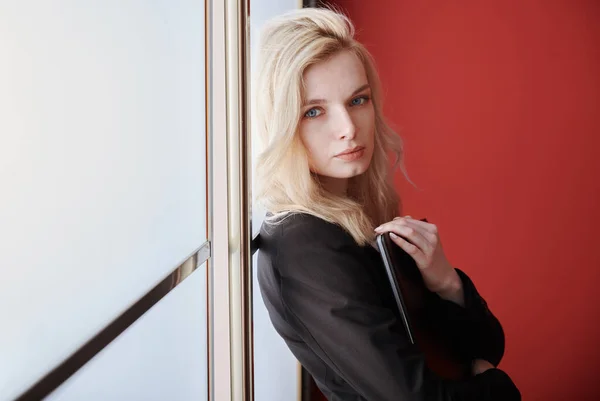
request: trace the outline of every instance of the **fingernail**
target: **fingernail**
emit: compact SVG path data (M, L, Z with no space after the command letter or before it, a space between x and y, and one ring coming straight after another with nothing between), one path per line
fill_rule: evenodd
M394 234L396 233L390 232L390 234L389 234L391 238L395 239L398 238L398 235Z
M373 230L376 231L380 231L381 230L381 226L377 227Z

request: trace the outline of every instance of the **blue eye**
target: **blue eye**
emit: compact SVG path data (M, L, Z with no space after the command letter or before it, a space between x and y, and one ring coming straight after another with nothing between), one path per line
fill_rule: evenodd
M321 113L321 111L316 108L312 108L306 112L304 116L308 118L314 118L320 115Z
M351 103L352 106L359 106L365 104L369 99L369 97L367 96L361 96L352 100Z

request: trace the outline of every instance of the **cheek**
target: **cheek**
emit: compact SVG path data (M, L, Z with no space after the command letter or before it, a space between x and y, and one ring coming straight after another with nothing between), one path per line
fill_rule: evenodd
M375 127L375 123L374 118L375 120L374 112L371 107L371 110L365 110L365 112L360 115L358 122L359 127L359 131L364 141L368 144L374 144Z
M323 141L323 137L315 126L309 122L302 126L299 133L300 135L301 141L305 149L309 159L309 162L313 165L322 159L325 148Z

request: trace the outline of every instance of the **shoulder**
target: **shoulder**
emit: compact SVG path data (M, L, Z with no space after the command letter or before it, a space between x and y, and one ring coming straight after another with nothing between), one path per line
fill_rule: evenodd
M349 290L356 291L356 286L363 286L365 282L369 280L370 261L366 258L364 251L342 227L312 215L298 213L286 217L283 221L262 229L266 236L261 245L270 256L274 267L282 279L297 280L307 283L311 282L313 287L327 287L331 290L335 287L344 286Z
M305 213L294 213L283 217L277 222L272 222L265 221L261 228L261 239L267 248L276 248L278 253L293 253L306 250L306 248L310 248L312 254L316 251L328 249L333 250L342 250L358 246L350 235L341 227L335 224L313 215Z

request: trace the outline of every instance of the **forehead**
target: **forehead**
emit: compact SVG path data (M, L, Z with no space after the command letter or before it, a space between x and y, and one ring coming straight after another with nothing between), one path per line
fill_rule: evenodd
M311 66L305 71L303 76L305 85L305 97L308 99L317 97L325 99L337 96L347 96L353 92L356 88L368 83L366 73L363 64L357 56L352 51L343 51L338 53L326 60L315 64Z

